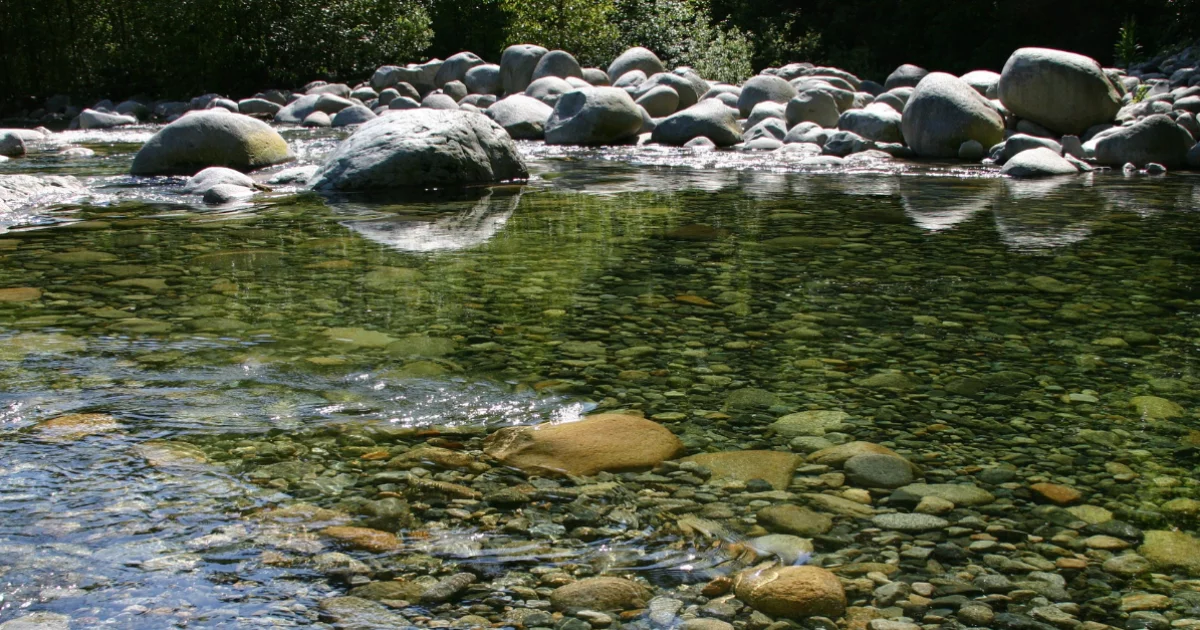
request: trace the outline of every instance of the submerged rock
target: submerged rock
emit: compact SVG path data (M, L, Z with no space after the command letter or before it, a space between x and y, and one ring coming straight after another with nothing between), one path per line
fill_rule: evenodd
M363 125L352 135L340 144L310 181L310 187L322 191L357 191L473 185L528 178L528 171L511 138L498 124L481 115L462 111L440 111L419 109L402 111L377 118Z
M493 433L484 442L484 452L505 464L536 473L591 475L604 471L613 472L648 469L679 454L684 447L677 437L661 425L637 416L616 414L599 414L574 422L538 425L531 427L507 427Z
M619 611L636 609L644 607L651 597L650 591L642 585L627 579L611 577L596 577L580 580L555 589L550 596L551 603L555 609L563 611L589 610L606 611Z
M812 566L799 566L777 567L769 566L750 569L735 576L735 591L738 597L756 610L769 615L794 619L815 616L838 618L845 612L847 603L845 590L836 575L825 569Z

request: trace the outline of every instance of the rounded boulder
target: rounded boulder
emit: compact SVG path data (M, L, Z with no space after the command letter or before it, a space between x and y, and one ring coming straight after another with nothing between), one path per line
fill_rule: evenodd
M742 142L743 136L735 115L736 111L728 107L717 99L707 99L693 106L678 112L661 121L652 132L651 140L656 143L677 146L681 146L698 137L705 137L720 147L726 147Z
M498 95L503 92L500 73L500 66L493 64L485 64L469 69L465 76L464 82L470 94Z
M583 77L582 67L572 54L560 50L555 50L547 53L540 58L532 73L532 80L553 76L565 79L572 77L579 78Z
M540 46L524 44L510 46L502 52L500 66L500 77L503 93L508 94L517 94L522 92L531 84L534 70L543 56L547 54L548 50Z
M623 143L633 138L640 132L643 122L641 111L627 92L618 88L604 87L593 87L571 91L561 96L555 105L554 112L546 123L545 136L547 144L574 145L601 145Z
M512 139L504 129L483 115L455 110L401 110L369 121L339 145L310 181L310 188L322 191L361 191L477 185L528 178L528 171Z
M488 107L485 113L507 131L512 138L533 140L545 138L545 125L555 109L538 100L521 94L513 94Z
M651 51L643 47L634 47L625 51L610 64L607 71L608 76L615 82L628 72L635 70L639 70L648 76L663 72L665 68L661 60Z
M1104 136L1095 143L1095 157L1100 164L1119 167L1126 163L1132 163L1139 167L1144 167L1150 163L1158 163L1170 168L1184 166L1189 151L1196 143L1189 132L1165 114L1156 114L1145 118L1130 126L1120 128Z
M1012 114L1063 134L1080 135L1093 125L1111 122L1121 107L1121 94L1096 60L1080 54L1045 48L1020 48L1012 54L1002 70L998 84L998 98Z
M748 117L756 104L766 101L772 101L782 103L787 103L798 94L797 89L783 79L773 75L759 75L747 80L743 85L738 100L738 107L741 117Z
M986 148L1004 140L1004 120L986 99L967 83L950 74L936 72L928 75L917 85L904 108L901 123L902 136L909 147L920 157L935 158L955 158L963 142L974 140Z
M294 158L290 149L281 135L264 122L241 114L235 114L221 110L195 111L166 126L147 141L135 156L130 171L132 175L191 174L210 166L224 166L243 171L247 171L288 161Z

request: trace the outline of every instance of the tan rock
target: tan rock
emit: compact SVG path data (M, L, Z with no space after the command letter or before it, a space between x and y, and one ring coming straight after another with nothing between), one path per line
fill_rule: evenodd
M91 435L101 434L119 430L121 426L115 418L106 414L91 413L87 414L69 414L41 422L38 426L39 435L44 439L60 441L72 440Z
M790 484L795 470L804 460L801 456L788 452L755 450L753 451L733 451L714 453L704 453L682 458L682 462L695 462L709 469L716 480L745 482L755 478L767 481L775 490L786 490Z
M825 494L807 493L802 496L810 506L839 515L860 518L867 518L875 514L874 508L846 498Z
M1165 419L1184 415L1184 408L1176 403L1156 396L1139 396L1131 399L1130 402L1134 407L1142 418L1147 419Z
M901 459L905 459L894 451L886 447L869 442L855 441L819 450L808 455L808 462L836 467L841 467L846 461L855 456L866 454L877 454L890 455Z
M1030 489L1038 496L1045 500L1058 505L1068 505L1079 501L1082 497L1082 493L1075 489L1065 485L1048 483L1037 483L1030 486Z
M814 512L806 508L793 505L784 504L764 507L756 515L757 522L770 531L806 537L818 536L827 532L833 527L833 519L827 515Z
M621 414L598 414L576 422L540 425L532 427L508 427L493 433L484 442L484 452L503 463L529 472L580 475L592 475L604 471L616 472L648 469L679 454L684 448L679 439L667 429L652 421L641 417Z
M40 298L42 294L42 290L34 287L16 287L14 288L0 288L0 302L19 302L32 301Z
M550 596L550 601L555 609L563 611L584 609L602 611L641 609L651 597L651 592L640 584L626 579L610 577L595 577L581 580L555 589Z
M328 509L307 503L301 502L264 510L254 514L257 518L265 522L288 526L294 528L302 528L306 529L344 525L351 521L350 516L343 512Z
M792 566L782 567L763 565L743 572L736 576L734 586L737 597L755 609L768 615L795 618L814 616L839 617L846 611L846 595L840 580L830 571L815 566Z
M147 461L150 466L157 468L194 468L208 463L207 457L200 448L188 443L169 440L151 440L134 446L134 450Z
M400 538L391 533L369 528L345 526L334 526L321 530L322 534L335 540L348 547L379 553L394 551L401 549L403 544Z
M1142 593L1136 593L1122 597L1120 606L1120 610L1124 612L1144 611L1153 610L1164 610L1170 606L1170 599L1167 595Z

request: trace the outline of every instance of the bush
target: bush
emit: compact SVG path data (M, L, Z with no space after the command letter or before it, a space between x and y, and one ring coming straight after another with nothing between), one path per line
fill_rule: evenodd
M584 66L606 66L619 52L619 31L615 23L616 5L610 0L502 0L508 19L506 45L527 43L570 52Z
M751 63L753 48L749 34L725 23L714 24L706 3L699 0L620 0L618 10L621 47L643 46L655 52L667 66L690 66L707 79L725 82L738 82L753 74Z

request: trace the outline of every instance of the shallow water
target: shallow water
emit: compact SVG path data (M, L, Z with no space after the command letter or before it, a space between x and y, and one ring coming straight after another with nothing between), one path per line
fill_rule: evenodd
M1101 172L1074 179L1017 183L980 168L872 163L837 172L806 172L766 155L564 150L525 144L536 177L532 184L475 191L460 199L323 199L285 185L250 205L213 209L178 191L182 179L124 176L145 130L61 135L62 142L93 148L94 157L64 159L52 151L0 164L0 173L73 174L85 179L90 194L80 202L26 209L0 224L0 288L27 288L0 299L0 622L40 609L68 614L82 627L223 627L316 625L313 605L345 587L308 567L267 562L264 551L310 551L320 543L248 515L301 498L326 506L354 487L355 464L333 438L366 426L475 437L487 428L575 417L593 410L637 409L681 435L691 451L789 447L789 440L762 430L782 414L809 409L840 409L851 415L843 434L900 448L938 479L1005 462L1023 478L1089 487L1096 503L1139 525L1194 527L1157 509L1164 499L1195 496L1197 370L1200 177L1179 173L1153 179ZM633 570L656 563L656 523L622 523L620 535L597 543L572 541L530 509L532 534L502 535L436 525L410 549L502 574L510 568L587 563ZM305 449L325 449L317 480L273 484L249 455L243 465L217 456L293 434ZM38 424L66 414L107 414L107 425L88 435L56 435ZM289 131L302 164L317 162L338 140L331 132ZM1129 400L1156 395L1183 406L1175 418L1140 417ZM1102 475L1110 460L1129 464L1142 477L1119 485ZM446 522L436 505L424 520Z

